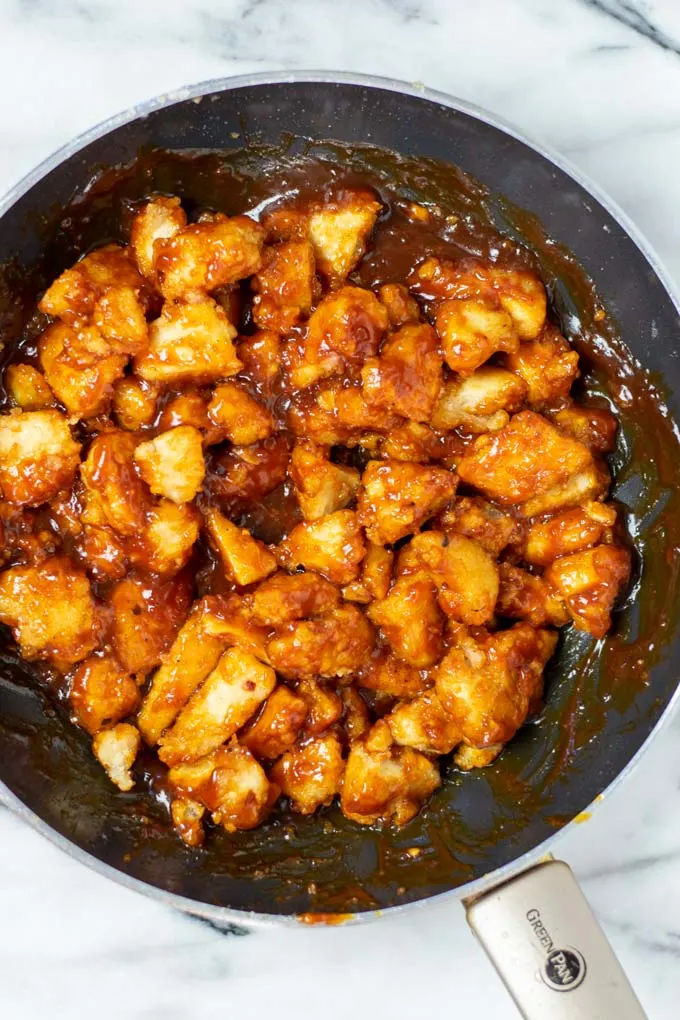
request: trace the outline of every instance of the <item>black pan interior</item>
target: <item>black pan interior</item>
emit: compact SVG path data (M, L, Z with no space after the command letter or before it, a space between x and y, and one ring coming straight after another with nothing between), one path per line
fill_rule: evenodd
M310 151L308 139L335 139L338 144L312 146L314 156L347 161L376 182L496 223L529 246L538 260L564 332L577 344L589 369L587 388L592 398L613 400L623 424L615 465L618 497L625 506L642 567L630 597L617 615L616 632L600 643L568 632L548 676L546 708L539 722L526 726L493 767L467 777L451 770L442 788L418 817L401 831L379 833L345 820L334 807L309 820L280 815L254 833L215 834L204 851L187 851L170 831L163 802L114 790L92 758L85 738L68 724L64 713L37 689L35 675L18 661L12 641L4 633L0 658L0 779L34 812L81 849L137 879L204 904L276 914L370 910L422 898L468 883L531 850L585 807L621 771L651 731L675 690L680 654L676 631L679 589L675 549L680 547L680 450L674 421L680 411L680 324L674 304L639 248L610 214L572 178L522 142L472 116L426 99L362 85L303 82L239 87L173 105L115 129L64 162L33 187L4 215L0 227L0 324L6 357L25 329L32 305L44 285L88 247L121 236L124 201L156 190L179 193L190 203L240 211L254 176ZM216 157L201 156L199 150L219 151L225 170L216 174ZM101 175L102 168L128 164L133 171ZM476 182L432 160L461 167ZM363 146L366 142L401 154L401 158ZM600 301L609 317L598 322ZM239 191L238 175L250 185Z

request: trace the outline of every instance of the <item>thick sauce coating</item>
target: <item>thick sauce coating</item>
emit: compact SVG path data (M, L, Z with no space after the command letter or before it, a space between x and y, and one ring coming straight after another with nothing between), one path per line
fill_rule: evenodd
M205 211L190 222L180 197L151 197L136 209L127 245L109 245L90 253L52 282L38 306L49 322L37 342L37 363L15 361L4 373L9 410L0 416L0 526L4 534L0 591L0 621L10 627L24 657L61 673L75 723L92 735L94 754L120 790L131 790L143 742L167 765L173 825L189 847L201 844L206 820L232 831L259 826L281 796L295 813L310 814L337 798L346 816L359 824L405 824L440 784L439 757L450 754L461 771L489 765L542 701L544 668L567 622L599 639L611 626L611 610L630 573L630 553L616 541L617 510L605 502L610 479L604 456L612 447L617 421L608 411L580 408L571 395L579 357L550 321L545 287L526 267L440 257L427 248L373 289L362 281L362 267L378 250L391 213L371 188L338 186L271 209L260 220ZM408 206L409 230L428 230L429 210Z

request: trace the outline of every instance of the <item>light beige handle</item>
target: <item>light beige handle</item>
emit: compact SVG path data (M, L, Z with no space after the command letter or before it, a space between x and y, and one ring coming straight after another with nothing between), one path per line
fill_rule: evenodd
M525 1020L645 1020L646 1015L568 865L560 861L547 860L465 905L468 922L494 964Z

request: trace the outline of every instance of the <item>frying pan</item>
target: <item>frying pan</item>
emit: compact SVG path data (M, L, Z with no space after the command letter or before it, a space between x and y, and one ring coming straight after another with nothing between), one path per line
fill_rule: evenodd
M305 139L337 141L330 150L422 201L447 201L447 177L441 163L457 166L479 182L478 209L535 253L561 327L582 353L588 399L613 402L621 421L614 496L624 507L640 561L633 590L616 615L615 632L598 643L573 631L565 635L547 676L546 707L537 723L525 726L494 766L469 776L446 771L443 786L419 815L402 830L377 832L345 820L334 807L311 819L278 815L255 832L215 833L205 850L187 850L170 832L163 798L115 791L93 759L86 741L4 634L0 651L0 795L20 816L84 864L170 905L218 921L299 923L299 919L360 921L446 894L465 900L470 920L526 1016L644 1016L564 864L545 862L555 834L631 770L670 712L677 694L679 574L673 551L680 546L680 450L675 421L680 419L680 321L669 283L646 244L614 205L563 161L481 110L423 88L376 78L300 72L291 76L260 75L207 83L148 103L101 125L55 154L17 186L0 207L0 321L6 358L24 330L37 294L87 247L122 236L115 212L125 201L155 190L181 193L190 203L205 204L209 181L201 163L152 152L232 151L245 174L262 171L262 160L303 151ZM229 213L239 197L225 184L217 199ZM130 164L134 170L108 179L101 168ZM402 155L398 158L361 148L367 143Z

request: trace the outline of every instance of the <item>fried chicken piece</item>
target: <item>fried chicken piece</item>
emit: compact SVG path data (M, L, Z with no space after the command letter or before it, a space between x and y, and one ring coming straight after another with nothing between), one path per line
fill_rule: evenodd
M139 728L149 746L156 744L164 730L172 724L180 711L201 683L216 666L227 643L223 638L209 633L205 625L211 604L207 598L194 605L188 618L181 628L152 681L151 686L144 699L138 719Z
M156 240L153 247L154 257L153 265L161 292L167 301L191 300L222 287L232 284L257 272L261 266L264 231L261 226L244 215L230 218L220 216L211 221L192 224L169 237Z
M446 430L461 427L472 434L498 430L508 423L510 413L520 410L528 391L525 382L514 374L496 366L482 366L466 378L448 380L432 413L431 424L436 429Z
M351 748L346 764L341 791L341 808L346 817L363 824L387 823L391 822L400 827L416 815L424 802L442 783L437 766L422 754L408 747L390 747L385 750L370 750L365 742L357 741Z
M254 714L276 687L275 671L246 651L233 647L225 651L213 669L181 710L171 729L160 738L158 755L161 760L171 766L187 761L194 761L213 751L237 732Z
M519 341L513 320L509 313L499 306L475 299L456 299L442 302L436 313L435 320L436 330L441 340L445 359L450 368L462 376L469 376L495 353L517 351Z
M414 537L409 545L402 550L397 566L397 573L405 577L409 574L419 576L423 570L436 586L439 605L447 616L466 624L481 625L489 621L493 616L499 589L499 576L496 561L479 543L455 532L449 535L436 531L428 531Z
M550 624L560 627L569 622L569 614L563 600L540 578L510 563L500 563L499 567L500 585L496 610L500 615L515 619L523 619L535 626Z
M458 479L452 472L439 468L397 461L370 461L362 475L362 486L359 491L357 513L359 521L366 529L367 537L376 544L389 544L417 531L422 524L444 506L454 495Z
M292 621L325 614L339 605L340 596L336 587L319 575L310 571L292 575L279 571L258 585L252 596L252 618L263 625L276 626Z
M554 587L565 602L577 629L585 631L597 638L603 637L611 627L611 610L619 593L629 579L631 563L630 553L624 548L610 544L600 545L558 558L548 567L543 576L546 583Z
M210 420L223 435L236 445L249 446L272 435L274 424L270 412L251 396L247 392L244 388L236 383L223 383L215 388L208 407L208 415Z
M134 564L150 572L166 575L176 574L187 564L199 535L199 515L194 507L186 504L178 505L171 501L162 499L154 506L147 510L141 531L128 546L129 555Z
M240 586L246 586L262 580L277 570L277 561L262 542L252 537L248 530L239 528L213 507L209 507L203 512L210 541L218 553L227 577Z
M555 413L553 417L554 422L565 432L589 448L594 455L602 455L612 452L615 447L618 422L611 412L603 408L574 406L570 406Z
M454 764L463 771L469 771L475 768L487 767L493 763L502 751L504 746L502 743L489 745L483 748L475 748L463 743L461 743L456 750L453 757Z
M338 510L342 509L353 500L359 487L361 479L359 472L355 469L332 463L329 458L328 451L309 440L299 440L293 448L289 470L296 492L299 504L306 521L317 521Z
M187 220L179 198L175 197L168 198L159 196L148 202L137 212L132 223L130 235L130 247L140 272L149 280L155 284L157 283L155 268L156 260L156 242L163 241L173 237L186 227Z
M15 363L7 366L4 375L4 382L6 393L14 405L25 411L31 411L40 410L54 405L55 401L54 395L41 372L33 366L25 363Z
M344 686L339 689L343 708L341 724L346 737L350 745L366 736L372 726L367 705L358 690L352 686Z
M149 342L147 351L134 359L134 372L147 382L171 385L208 382L237 374L242 366L237 357L233 342L237 332L221 308L210 298L189 303L166 302L160 316L149 325Z
M527 516L534 515L537 499L562 486L579 473L594 467L591 454L585 446L562 433L543 417L533 411L527 410L516 414L504 428L494 434L479 436L458 464L458 473L461 480L479 489L487 496L505 505L523 504L523 513Z
M430 420L442 386L442 362L437 335L432 327L427 323L416 324L410 323L403 326L385 341L378 357L367 358L361 372L364 396L368 404L384 408L418 422L426 422Z
M304 724L309 711L307 701L280 683L269 696L257 718L248 723L239 735L240 743L261 759L274 760L288 750L295 742Z
M56 408L34 411L13 411L0 416L0 489L4 498L11 503L26 506L37 506L56 494L60 489L70 484L75 476L80 459L80 445L73 439L65 417Z
M101 657L92 655L79 665L70 680L69 700L76 722L91 735L95 735L99 730L112 726L133 713L136 709L140 699L138 687L133 677L125 671L113 656L108 655Z
M480 497L457 497L452 505L439 513L434 521L435 527L447 534L460 534L477 542L493 557L497 557L517 535L519 530L518 522L511 516Z
M313 210L309 218L308 235L313 246L319 270L327 276L333 287L343 281L359 261L365 252L368 240L382 206L373 193L368 191L346 191L339 200L324 203Z
M113 396L115 382L122 378L127 359L126 354L112 352L110 345L97 328L93 326L74 327L58 321L47 327L39 339L38 348L40 364L47 382L57 398L65 407L72 421L93 417L107 409Z
M508 354L505 360L506 367L524 380L528 388L527 399L530 406L538 408L552 404L568 396L574 381L578 375L578 355L554 327L548 325L536 340L522 343L517 350Z
M253 302L253 319L258 327L284 333L306 316L310 311L314 296L315 270L314 251L311 242L303 240L274 245L266 246L263 255L262 266L252 282L253 289L256 293Z
M304 389L325 378L344 372L346 366L361 366L366 358L376 354L381 339L388 326L387 311L371 291L358 287L347 285L325 297L310 316L304 341L299 357L292 360L288 370L290 385L297 389Z
M296 692L304 700L308 707L308 712L305 722L303 732L304 737L316 736L323 733L336 723L341 718L343 711L343 704L341 698L333 690L311 678L306 678L299 681L296 686Z
M403 284L395 283L390 283L379 286L378 293L379 298L387 311L391 327L396 329L408 323L417 323L420 319L420 309L416 300L409 294L408 290Z
M157 388L133 375L121 378L114 384L112 409L118 424L121 428L134 432L152 424L157 414L157 401L158 393Z
M506 743L524 722L530 710L538 704L543 688L543 670L556 645L558 634L554 631L534 628L523 621L507 630L475 638L463 633L435 670L435 689L443 707L458 727L464 742L474 747L486 748L490 745Z
M58 666L77 663L96 647L97 641L97 623L94 601L86 575L74 567L65 556L57 556L46 559L38 566L13 567L0 574L0 622L11 628L13 637L19 645L22 657L27 660L45 660Z
M299 523L278 547L277 554L280 562L291 570L299 566L317 572L335 584L343 585L355 580L359 573L361 561L365 555L366 549L357 515L351 510L339 510L317 521Z
M202 804L210 811L212 820L229 832L251 829L259 825L266 817L279 794L278 788L269 782L264 771L248 749L233 742L227 747L221 747L196 762L177 765L169 770L168 777L171 785L181 796Z
M243 338L239 341L236 349L238 359L243 363L243 371L256 386L268 393L281 368L281 342L278 334L270 330L260 330L251 336Z
M250 597L245 598L239 595L215 596L208 599L208 606L204 621L205 633L219 637L225 645L234 645L243 651L249 653L263 662L269 664L269 656L267 650L267 643L271 633L271 628L259 624L252 616L250 608Z
M123 792L129 791L134 785L131 769L139 752L141 741L139 732L133 725L126 723L119 723L109 729L100 730L93 739L93 753L105 770L113 783Z
M385 598L371 603L366 613L373 624L380 627L395 654L410 665L419 669L434 665L441 656L443 637L443 618L438 606L434 585L428 578L416 576L400 578L396 581Z
M395 707L383 720L388 724L395 743L400 745L409 747L426 754L447 754L462 740L459 727L443 708L434 690L428 690L411 701L399 702Z
M564 511L545 520L539 520L531 522L522 546L522 556L529 563L540 566L547 566L560 557L577 552L601 542L610 542L617 515L613 506L599 502L587 502L582 506Z
M82 516L82 522L95 525L108 525L121 536L137 535L144 528L145 512L149 504L149 498L135 469L136 440L130 433L118 430L99 434L92 443L80 472L86 491L86 506Z
M426 671L417 669L392 653L382 650L378 655L374 655L362 666L357 678L358 686L397 698L414 698L433 684Z
M283 755L270 770L269 777L281 790L282 794L290 799L292 811L302 814L311 814L320 807L329 804L338 792L345 765L342 756L342 747L336 734L329 733L297 745Z
M280 627L276 636L267 645L271 663L282 676L293 679L320 676L328 677L349 675L357 670L371 653L374 643L373 630L361 611L351 604L344 604L325 614L307 620L293 621Z
M156 576L140 576L130 575L115 585L110 595L109 604L113 612L112 633L112 643L118 661L129 674L139 674L141 680L151 670L160 664L166 651L175 639L179 629L188 614L191 595L191 584L187 577L164 580Z
M362 561L360 578L344 587L342 592L344 600L367 603L385 598L390 586L394 556L392 551L380 545L368 541L366 555Z
M134 460L141 476L153 493L169 499L178 504L190 502L200 490L205 474L201 433L194 426L183 425L159 434L153 439L138 445L134 453Z

